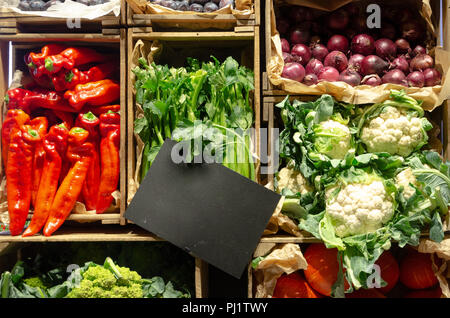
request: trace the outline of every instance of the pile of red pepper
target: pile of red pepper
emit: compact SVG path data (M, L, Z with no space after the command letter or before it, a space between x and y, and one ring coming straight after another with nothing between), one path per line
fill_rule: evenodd
M5 100L8 110L1 129L2 145L2 158L6 173L7 198L10 221L9 228L11 235L20 235L24 228L30 208L34 208L32 220L21 236L31 236L43 229L44 236L50 236L62 225L78 201L84 203L87 209L102 213L109 208L113 200L112 194L117 188L119 180L120 107L117 103L120 97L120 88L117 82L110 79L118 70L118 63L113 58L86 47L67 47L57 44L50 44L43 47L40 53L30 53L24 58L34 81L23 88L16 88L8 90Z

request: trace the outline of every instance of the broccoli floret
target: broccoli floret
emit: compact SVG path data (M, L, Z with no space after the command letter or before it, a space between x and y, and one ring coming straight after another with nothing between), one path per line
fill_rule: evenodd
M48 286L46 286L42 279L39 277L31 277L23 280L23 282L27 285L31 287L37 287L43 289L41 290L46 290Z

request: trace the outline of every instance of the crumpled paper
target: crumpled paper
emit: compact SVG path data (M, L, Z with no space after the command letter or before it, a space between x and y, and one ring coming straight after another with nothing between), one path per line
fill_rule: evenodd
M116 17L120 15L120 0L111 0L108 2L103 4L92 6L87 6L83 4L69 0L67 0L63 3L57 3L51 6L45 11L23 11L17 8L20 0L0 0L0 6L21 14L28 15L59 18L82 18L92 20L106 15L113 12Z
M307 263L302 253L298 244L287 243L289 244L284 244L278 245L261 261L260 261L253 273L256 284L255 298L268 298L272 297L276 284L278 278L284 274L290 274L299 270L303 270L307 268Z
M439 282L442 293L446 298L450 298L450 290L449 286L450 272L450 238L446 238L439 243L433 241L429 239L425 239L420 242L418 249L419 253L427 253L431 254L431 258L433 263L433 270ZM436 257L442 260L442 263L439 267L436 260Z

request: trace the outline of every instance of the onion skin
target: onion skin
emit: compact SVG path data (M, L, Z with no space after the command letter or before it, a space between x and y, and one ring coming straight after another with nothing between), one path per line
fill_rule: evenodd
M316 59L321 60L319 61L323 62L325 58L329 53L328 49L322 44L317 43L313 45L311 49L312 56Z
M397 48L397 52L401 54L408 54L412 52L410 45L408 41L402 38L401 38L397 40L396 39L395 44Z
M414 57L420 54L427 54L427 50L423 46L417 45L412 52L412 56Z
M424 80L425 82L425 86L430 87L438 85L440 85L441 81L441 76L440 72L433 68L428 68L423 71Z
M346 69L348 65L348 61L346 55L343 53L339 51L331 51L326 57L324 61L324 66L330 66L336 69L340 72L342 72Z
M385 59L392 60L396 55L396 51L397 49L395 44L391 40L386 38L382 38L375 41L375 48L376 54L380 57Z
M302 29L302 28L297 27L293 29L290 34L290 43L293 44L302 44L309 43L310 36L310 32L307 30Z
M286 52L283 52L282 54L284 63L287 64L285 63L295 62L295 61L291 54Z
M349 46L349 42L348 42L347 38L341 35L333 35L329 40L327 43L327 48L329 52L334 51L340 51L346 54L348 50Z
M391 68L394 69L399 69L405 73L406 74L410 73L409 72L409 64L405 56L402 55L396 58L395 58L391 64Z
M433 67L434 63L434 61L432 57L426 54L419 54L412 59L410 63L411 70L420 70L422 71L428 68L429 68Z
M290 53L290 47L289 43L286 39L282 38L281 39L281 44L282 52Z
M317 84L318 80L318 77L314 74L308 74L304 77L303 82L303 83L309 86Z
M371 74L366 76L362 79L361 84L364 85L377 86L382 84L382 81L380 77L376 74Z
M281 75L284 78L286 78L300 82L302 81L305 75L305 71L302 65L298 63L294 62L292 63L288 63L284 65L283 71Z
M320 72L324 66L320 60L312 58L307 64L305 68L306 74L314 74L317 76Z
M373 53L375 49L375 42L372 36L365 34L359 34L354 37L353 38L351 42L351 49L354 54L361 54L366 56L369 55Z
M348 62L348 67L351 68L360 73L361 68L361 64L365 57L366 56L364 56L360 54L352 54Z
M337 81L339 77L340 74L339 74L338 70L333 67L329 66L325 66L319 73L318 78L320 80L328 81L330 82Z
M417 71L413 71L415 72L411 72L407 77L407 82L410 87L417 87L421 88L424 86L425 82L425 78L423 74L423 72Z
M297 44L292 47L290 54L293 55L297 62L303 65L306 65L311 58L311 51L309 47L303 44Z
M375 74L382 75L384 71L388 69L389 65L388 63L379 57L375 55L370 55L365 57L361 64L361 71L362 75L366 75Z
M382 78L382 82L385 83L389 83L396 84L404 86L407 86L407 82L405 74L400 70L399 69L395 69L386 73Z
M338 81L342 81L352 86L356 86L360 84L361 80L361 76L355 71L351 69L348 69L340 73L340 75L338 79Z

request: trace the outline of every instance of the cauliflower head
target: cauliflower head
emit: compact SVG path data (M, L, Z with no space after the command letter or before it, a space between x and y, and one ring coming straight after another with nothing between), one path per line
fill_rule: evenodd
M277 179L277 192L280 193L282 189L286 188L290 190L295 193L299 193L304 194L308 192L312 192L313 190L311 186L310 186L308 182L299 171L296 171L292 168L287 167L282 169L278 172Z
M374 232L390 220L394 214L394 202L393 198L386 190L382 178L372 173L367 175L366 179L361 182L356 182L344 183L328 188L325 193L326 201L326 211L332 222L337 236L343 237Z
M349 128L344 124L334 120L330 119L322 122L314 128L314 146L316 150L320 153L328 156L333 159L343 159L351 147L351 134Z
M412 184L417 187L419 187L419 183L417 181L416 177L415 177L411 168L408 168L398 173L395 179L398 186L402 186L403 188L403 195L405 199L409 199L415 192L416 190L409 184Z
M421 146L426 142L428 137L423 127L425 118L411 117L407 115L405 110L390 106L386 106L379 116L368 121L362 129L361 136L361 140L366 145L368 152L387 152L393 155L397 154L407 158L415 149Z

